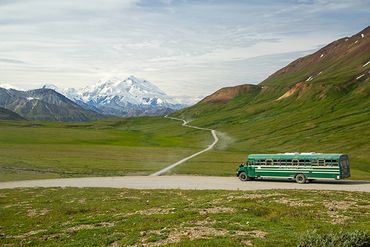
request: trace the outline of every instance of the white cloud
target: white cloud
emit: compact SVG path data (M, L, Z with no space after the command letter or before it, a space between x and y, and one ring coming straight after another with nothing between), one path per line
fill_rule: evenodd
M220 87L247 82L256 83L293 59L301 55L303 51L314 49L344 35L349 35L368 25L370 3L362 1L298 1L294 3L271 1L205 1L99 0L86 1L82 0L48 1L37 0L19 1L0 1L0 81L10 83L25 88L31 88L46 82L55 84L61 87L80 87L94 83L103 77L135 75L154 82L169 94L180 96L186 94L194 98L208 94Z

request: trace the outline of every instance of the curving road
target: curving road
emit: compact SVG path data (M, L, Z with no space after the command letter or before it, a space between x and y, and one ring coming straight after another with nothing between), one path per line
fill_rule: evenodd
M206 148L198 152L180 160L150 175L151 176L160 176L166 173L173 168L203 153L208 151L214 147L218 141L219 140L216 134L216 131L212 129L204 128L190 125L189 126L187 121L182 119L172 117L168 117L166 114L165 118L171 119L173 120L182 121L183 123L182 125L187 127L197 129L209 131L211 132L214 139L214 142Z
M214 190L241 190L245 191L250 190L292 189L317 190L361 191L364 192L370 192L370 181L352 181L348 180L332 181L316 181L306 184L298 184L294 182L285 180L280 180L252 181L242 182L236 177L219 177L197 176L128 176L124 177L95 177L77 178L55 179L32 180L26 181L0 182L0 189L20 188L29 187L95 187L118 188L145 189L181 189Z
M307 184L299 184L285 180L270 180L264 181L258 180L254 181L242 182L236 177L221 177L199 176L161 176L178 165L192 158L213 148L219 140L215 130L188 125L185 120L166 116L166 118L182 121L184 126L192 128L210 131L215 141L205 149L187 157L149 176L102 177L92 177L76 178L54 179L30 180L6 182L0 182L0 189L40 187L97 187L120 188L143 189L186 189L209 190L260 190L283 189L327 190L354 191L370 192L370 181L360 181L342 180L338 181L330 180L317 181Z

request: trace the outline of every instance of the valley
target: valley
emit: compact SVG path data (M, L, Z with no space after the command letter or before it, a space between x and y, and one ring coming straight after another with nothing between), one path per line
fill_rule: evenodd
M47 178L98 176L148 175L157 171L172 163L207 147L212 141L212 136L207 132L195 129L182 127L178 121L169 120L162 117L143 117L128 119L107 119L94 122L74 123L14 121L0 121L0 181Z
M176 0L41 1L37 0L18 1L0 0L0 247L162 247L370 247L370 1L332 0L257 1L223 0L200 1Z
M345 153L349 154L351 165L351 179L370 180L370 144L368 140L370 135L370 72L370 26L354 35L334 41L314 53L298 59L277 71L257 85L247 84L223 88L208 96L193 106L178 110L183 106L172 103L172 99L152 83L132 76L125 80L115 79L100 82L93 86L81 90L71 89L62 90L50 85L37 90L23 91L0 89L1 94L0 103L15 112L7 112L3 117L13 118L17 116L37 120L61 121L61 123L37 122L1 122L0 145L2 145L0 162L1 170L6 174L1 178L11 180L23 177L23 173L27 177L94 176L137 175L150 174L176 162L176 167L166 170L160 174L187 174L219 176L234 176L235 166L244 161L247 154L254 153L310 152ZM124 116L153 115L163 115L169 113L170 118L184 119L190 125L200 128L191 130L172 120L161 117L143 118L111 119L109 114ZM216 130L219 141L213 148L189 159L185 158L206 148L212 141L212 136L201 128ZM82 123L62 123L62 121L91 121ZM17 157L22 152L22 158Z

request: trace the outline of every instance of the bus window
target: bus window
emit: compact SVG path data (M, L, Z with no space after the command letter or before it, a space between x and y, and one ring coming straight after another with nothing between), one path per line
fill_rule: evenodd
M286 160L286 165L290 166L291 164L292 166L292 160Z
M321 159L319 161L319 166L325 166L325 160Z
M316 160L312 160L311 163L311 165L316 166L318 166L318 161Z
M325 160L325 164L329 166L332 166L332 160Z
M299 165L300 165L304 166L305 164L305 160L299 160Z
M279 160L274 160L274 165L278 165L277 166L281 165L281 161Z
M256 164L257 165L265 165L265 160L258 160Z
M309 160L305 160L305 165L308 165L306 166L311 165L311 161Z
M297 166L298 164L298 160L297 159L293 159L292 161L292 165Z
M271 159L267 159L266 161L266 165L272 165L273 164L273 160Z

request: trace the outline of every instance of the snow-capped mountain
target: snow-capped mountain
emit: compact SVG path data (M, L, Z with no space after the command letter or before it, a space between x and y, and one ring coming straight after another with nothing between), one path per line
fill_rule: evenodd
M148 81L139 79L133 76L131 76L124 80L117 78L113 78L106 80L100 80L97 84L81 89L68 88L63 90L58 89L56 86L48 84L43 87L50 88L61 93L81 106L87 109L91 109L102 113L114 115L125 116L161 115L163 115L173 111L184 107L184 105L180 104L167 95L155 85Z

